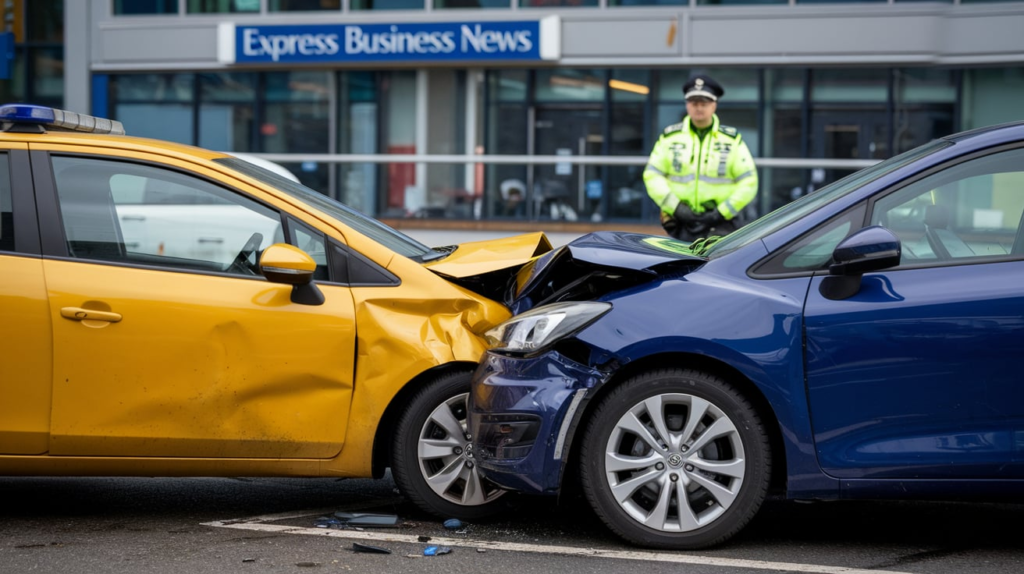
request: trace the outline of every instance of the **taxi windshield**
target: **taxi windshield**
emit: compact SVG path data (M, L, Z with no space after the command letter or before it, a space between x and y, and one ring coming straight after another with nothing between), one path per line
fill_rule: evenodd
M804 196L760 218L717 241L707 241L700 245L700 255L713 259L768 236L778 230L859 188L868 183L952 144L944 140L936 140L849 175L813 193Z
M372 239L401 255L420 261L429 261L443 257L446 252L438 252L408 236L327 196L245 160L233 157L215 159L214 161L281 191L333 217L347 226Z

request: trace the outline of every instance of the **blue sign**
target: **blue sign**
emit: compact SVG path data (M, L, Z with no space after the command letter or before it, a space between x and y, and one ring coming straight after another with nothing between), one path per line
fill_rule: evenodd
M558 20L549 24L540 20L521 21L385 24L263 25L245 25L221 24L219 59L227 63L282 63L383 62L410 62L536 60L557 58ZM553 30L545 43L547 48L542 50L542 28Z
M10 79L15 58L14 39L14 34L9 32L4 33L0 33L0 79Z

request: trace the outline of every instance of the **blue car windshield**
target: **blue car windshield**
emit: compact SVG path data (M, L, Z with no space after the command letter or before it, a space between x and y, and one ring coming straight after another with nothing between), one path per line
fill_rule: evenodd
M709 258L719 257L765 237L801 218L867 184L926 156L952 145L950 141L936 140L851 174L819 190L804 196L762 217L715 242L707 241L708 246L701 253Z
M445 253L436 252L430 248L373 218L369 217L303 185L299 184L245 160L233 157L213 160L234 170L259 181L325 213L397 253L419 261L427 261L443 257Z

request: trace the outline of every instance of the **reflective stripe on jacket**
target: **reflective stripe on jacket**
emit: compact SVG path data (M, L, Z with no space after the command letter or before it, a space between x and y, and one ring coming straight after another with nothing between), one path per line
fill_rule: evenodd
M720 125L716 114L711 126L703 141L691 129L689 116L683 122L667 127L655 145L644 173L644 180L648 194L659 206L662 212L672 215L680 202L686 202L695 213L702 213L711 200L726 220L730 220L742 211L756 196L758 184L757 172L748 148L735 128Z

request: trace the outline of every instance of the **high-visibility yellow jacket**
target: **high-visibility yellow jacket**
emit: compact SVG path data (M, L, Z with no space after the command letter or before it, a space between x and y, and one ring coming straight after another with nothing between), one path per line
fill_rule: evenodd
M691 129L689 116L683 122L667 127L655 145L644 173L644 181L649 195L665 214L672 215L680 202L686 202L695 213L703 213L712 201L725 220L731 220L755 198L758 186L758 176L750 153L736 128L721 125L716 114L711 126L703 141Z

